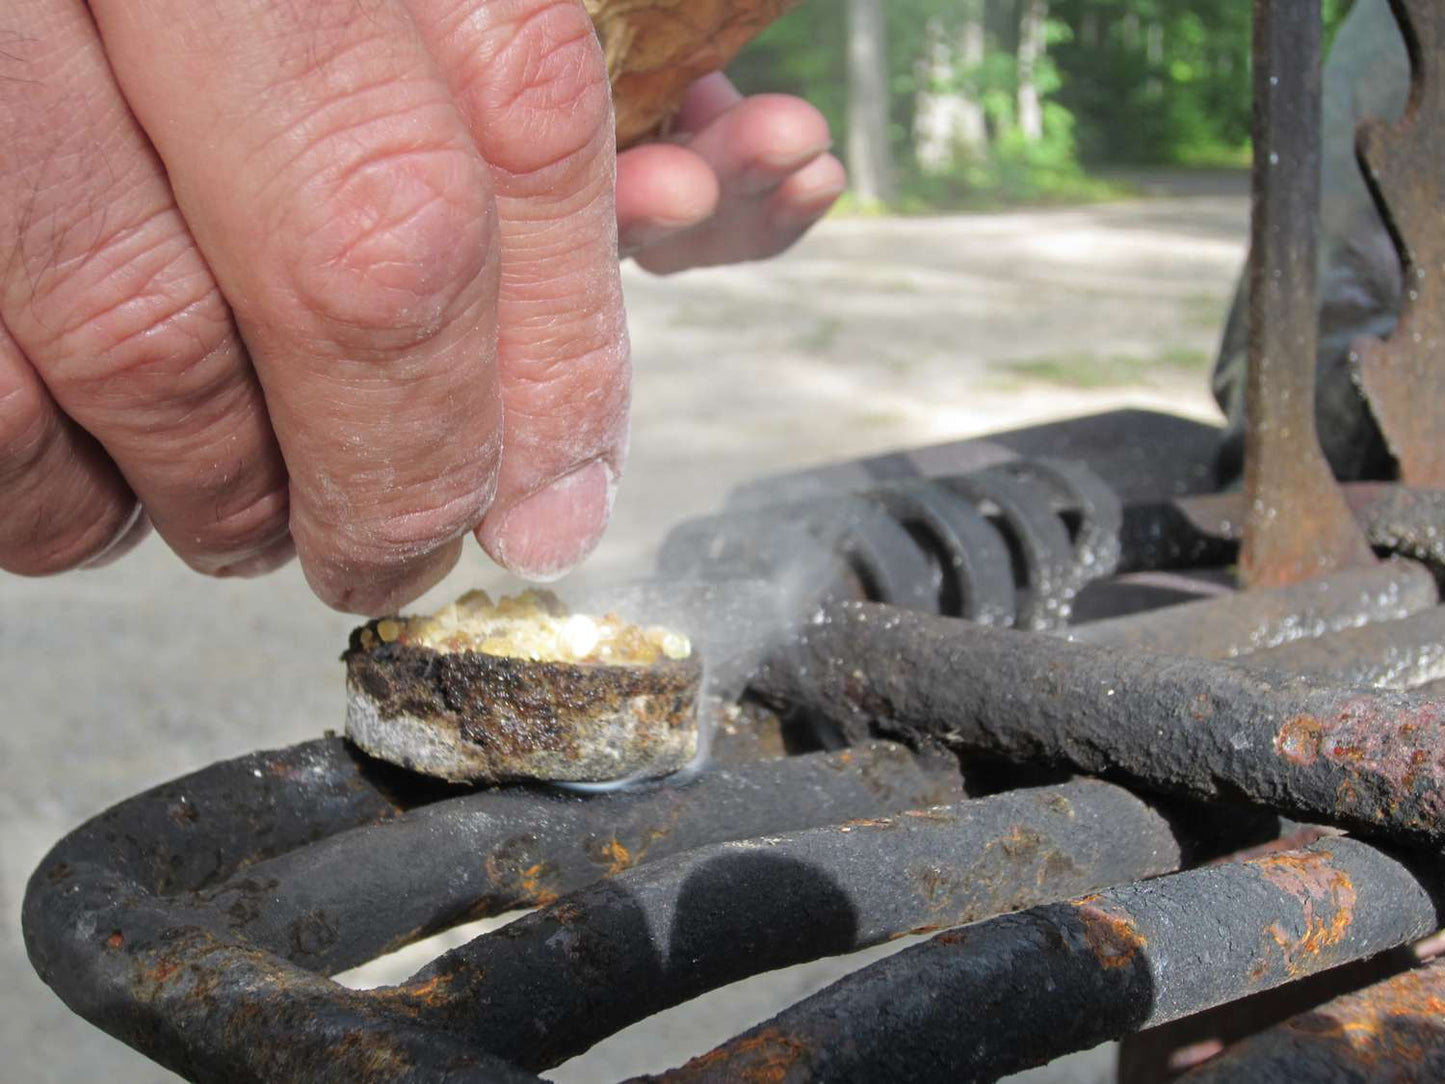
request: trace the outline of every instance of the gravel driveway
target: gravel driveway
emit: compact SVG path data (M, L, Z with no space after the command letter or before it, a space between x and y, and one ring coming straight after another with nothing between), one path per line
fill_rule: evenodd
M1070 209L934 219L832 221L785 259L663 280L627 274L636 362L633 456L609 537L579 580L645 570L652 549L677 519L714 509L730 486L761 473L1125 405L1146 406L1213 418L1206 371L1243 251L1248 204L1242 182L1221 193ZM251 584L202 581L153 541L116 567L42 582L0 577L0 688L12 710L0 740L0 970L0 1040L8 1080L137 1082L175 1079L72 1016L32 975L19 940L19 905L25 879L50 844L85 817L152 784L221 758L304 739L341 723L341 670L336 660L352 622L313 601L295 568ZM720 993L708 1004L645 1023L566 1067L558 1078L587 1082L665 1066L763 1017L836 972L823 964ZM475 586L506 587L475 550L427 603ZM1090 1080L1093 1069L1073 1069L1054 1079Z

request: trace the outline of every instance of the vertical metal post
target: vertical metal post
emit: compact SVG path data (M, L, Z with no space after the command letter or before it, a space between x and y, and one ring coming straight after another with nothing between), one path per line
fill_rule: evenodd
M1248 585L1280 585L1374 559L1350 512L1319 445L1315 415L1315 375L1317 344L1317 268L1321 153L1321 0L1254 0L1254 152L1245 487L1250 499L1239 571Z
M1412 88L1404 116L1392 124L1376 118L1361 124L1357 145L1367 181L1400 253L1405 275L1400 321L1386 342L1368 338L1356 343L1357 378L1399 468L1400 480L1416 487L1445 488L1445 316L1445 235L1439 210L1445 202L1445 72L1445 8L1435 0L1390 0L1411 59Z

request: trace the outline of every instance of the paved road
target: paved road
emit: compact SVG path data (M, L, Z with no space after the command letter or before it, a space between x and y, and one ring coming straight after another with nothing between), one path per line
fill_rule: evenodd
M1247 205L1241 190L1080 209L953 218L830 222L792 255L772 263L662 280L628 275L637 369L633 459L610 535L579 583L645 569L651 551L672 522L714 508L731 485L764 472L1128 404L1211 415L1200 365L1212 349L1243 250ZM294 568L255 584L209 582L192 576L158 544L150 543L114 568L40 582L0 577L0 684L8 711L0 744L0 1035L7 1080L131 1083L172 1078L70 1015L31 974L19 942L18 909L25 878L52 842L81 819L145 787L218 759L313 736L341 721L342 687L337 657L352 622L315 604ZM587 1082L667 1066L770 1013L835 972L826 964L716 995L710 1004L646 1023L565 1068L564 1079ZM476 551L428 601L504 582ZM1098 1075L1097 1059L1055 1079L1086 1080Z

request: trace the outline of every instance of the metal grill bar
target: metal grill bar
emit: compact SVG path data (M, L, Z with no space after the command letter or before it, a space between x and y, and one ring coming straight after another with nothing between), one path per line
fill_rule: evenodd
M1313 1084L1414 1084L1428 1084L1445 1079L1445 961L1410 970L1362 990L1340 997L1237 1044L1226 1052L1180 1078L1184 1084L1294 1084L1305 1079Z
M758 686L786 701L806 705L833 721L854 741L879 733L916 742L940 741L1017 760L1065 763L1085 772L1121 776L1148 787L1210 799L1242 797L1309 819L1429 845L1445 841L1445 768L1439 761L1445 742L1445 705L1410 694L1321 685L1318 681L1205 660L1126 653L860 603L843 603L820 609L791 654L768 665Z
M1299 675L1308 675L1324 681L1388 688L1411 688L1445 676L1445 607L1437 606L1399 620L1384 621L1252 653L1241 660L1244 664Z
M601 801L553 791L513 788L486 790L444 802L365 830L342 833L314 845L252 866L187 903L199 920L220 923L252 943L321 974L345 970L457 922L548 904L566 893L628 867L716 841L796 829L948 802L962 796L956 774L924 775L915 759L896 746L878 745L842 753L788 758L731 770L714 770L686 784L670 783L612 794Z
M855 973L660 1080L675 1083L763 1078L778 1082L829 1080L991 1080L1006 1074L1390 948L1434 930L1442 917L1431 897L1443 887L1437 869L1410 868L1363 843L1338 837L1299 851L1183 873L1027 911L944 933Z
M1069 629L1065 635L1072 642L1163 654L1219 659L1246 656L1262 649L1370 623L1394 621L1436 605L1438 590L1430 571L1412 562L1397 561L1368 568L1347 570L1301 584L1262 589L1180 604L1147 613L1089 623Z
M614 827L652 832L655 855L790 821L796 826L879 815L959 797L957 775L929 778L905 750L883 747L786 759L698 779L691 785L586 799L520 790L482 792L406 812L361 772L340 743L330 740L219 765L128 801L82 827L56 847L30 879L23 916L30 959L41 977L79 1014L178 1072L198 1080L311 1080L436 1079L455 1068L457 1079L517 1079L517 1073L456 1038L432 1034L410 1001L352 993L312 972L372 956L380 945L397 944L420 933L410 922L460 918L456 901L488 891L480 881L454 897L407 902L413 871L432 888L443 874L463 879L473 869L512 868L508 858L535 848L560 885L593 881L621 858ZM360 843L374 835L407 845L383 869ZM493 889L495 906L530 898L525 868L517 884L504 878ZM240 879L209 893L186 895L243 865ZM285 847L306 858L253 861ZM328 854L333 863L313 868L311 854ZM341 833L310 848L305 844L329 831ZM309 834L300 829L308 812L317 818ZM367 891L377 881L391 885L386 894ZM273 874L290 868L296 880L283 882Z
M908 933L927 932L1177 869L1195 842L1152 807L1121 788L1091 780L902 814L706 847L598 883L441 957L396 992L424 999L429 1018L516 1064L539 1071L575 1055L623 1027L720 986L758 973L830 955L851 952Z

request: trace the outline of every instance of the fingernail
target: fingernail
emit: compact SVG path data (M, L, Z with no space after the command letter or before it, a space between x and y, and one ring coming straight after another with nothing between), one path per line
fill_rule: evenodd
M138 503L120 529L104 547L79 567L85 570L97 570L108 566L133 550L150 533L151 523L142 506Z
M288 533L285 537L269 545L256 554L216 569L212 574L215 578L256 578L276 570L288 563L295 555L296 551L293 539Z
M483 527L479 539L497 562L521 578L543 582L558 579L581 561L598 545L608 524L615 490L615 473L602 459L594 459L519 501L505 512L495 528Z
M619 237L619 257L623 259L633 257L639 252L651 246L673 237L691 227L694 223L676 225L668 223L654 223L646 226L633 227L627 231L625 236Z
M741 175L741 186L747 193L754 193L778 186L789 176L832 149L831 140L792 154L762 157L747 167Z
M833 185L825 185L813 190L799 193L784 207L773 214L773 227L779 230L795 230L807 227L828 213L846 189Z

